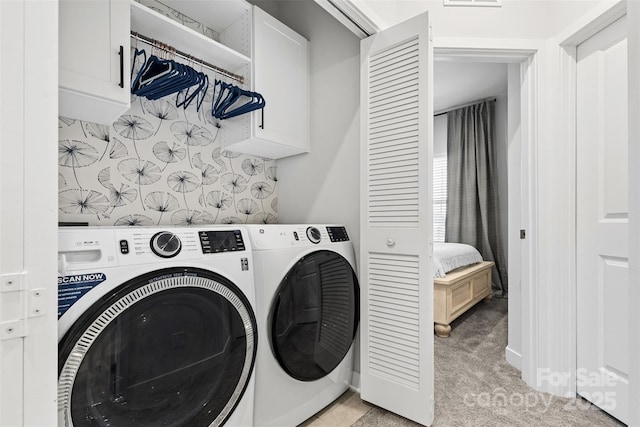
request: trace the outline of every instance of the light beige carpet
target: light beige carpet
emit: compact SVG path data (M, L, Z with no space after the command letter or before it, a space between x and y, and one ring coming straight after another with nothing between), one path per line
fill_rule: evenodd
M507 340L507 300L495 298L480 303L452 324L453 329L449 338L435 338L435 414L434 427L487 426L568 426L582 427L586 426L615 427L624 425L584 400L562 398L534 391L520 379L520 372L506 362L505 351ZM356 427L404 427L419 425L375 406L351 426Z

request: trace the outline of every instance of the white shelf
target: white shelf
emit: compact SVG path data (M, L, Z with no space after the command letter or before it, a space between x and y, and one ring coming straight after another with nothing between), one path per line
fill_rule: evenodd
M131 30L145 36L159 41L202 60L234 73L252 62L250 58L199 33L139 3L131 0Z
M181 12L190 17L197 20L212 29L218 32L223 32L244 14L250 13L251 5L243 0L217 0L213 1L193 0L160 0L163 4Z

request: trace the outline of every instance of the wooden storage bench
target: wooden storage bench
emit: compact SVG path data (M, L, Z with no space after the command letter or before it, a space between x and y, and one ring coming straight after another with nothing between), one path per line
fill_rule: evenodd
M494 262L485 261L449 273L443 278L434 278L434 326L435 334L440 337L448 337L451 330L450 323L484 298L488 299L492 298L491 279L491 272Z

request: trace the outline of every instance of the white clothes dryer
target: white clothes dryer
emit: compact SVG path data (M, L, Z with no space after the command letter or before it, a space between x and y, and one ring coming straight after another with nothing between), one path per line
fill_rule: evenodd
M359 293L354 250L345 227L330 225L247 225L254 254L258 333L261 337L256 364L256 389L254 413L254 426L293 427L320 411L349 388L353 370L353 343L359 320Z
M64 227L59 229L58 325L59 339L58 426L105 426L122 427L145 426L253 426L254 370L257 343L252 252L246 230L241 227L203 226L197 228L95 227Z

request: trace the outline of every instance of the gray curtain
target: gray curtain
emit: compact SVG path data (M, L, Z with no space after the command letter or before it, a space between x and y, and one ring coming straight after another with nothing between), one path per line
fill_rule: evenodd
M495 138L495 101L488 101L448 112L447 173L447 210L445 236L445 241L464 243L474 246L486 261L494 261L496 265L492 273L492 286L494 295L506 297L508 292L508 285L500 227L500 216L498 198L498 183Z

